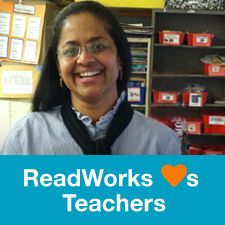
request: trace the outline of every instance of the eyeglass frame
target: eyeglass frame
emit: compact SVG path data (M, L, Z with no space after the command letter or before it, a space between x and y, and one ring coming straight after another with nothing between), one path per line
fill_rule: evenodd
M84 47L87 52L94 55L102 53L112 48L112 44L110 43L106 43L106 40L105 40L99 39L101 40L95 40L91 42L87 43L83 45L79 45L71 44L65 46L57 49L57 55L60 57L67 59L67 60L70 59L78 58L80 56L82 51L82 47ZM64 50L77 50L73 53L68 53L67 56L65 52L63 55L62 51ZM101 47L98 49L96 49L96 47Z

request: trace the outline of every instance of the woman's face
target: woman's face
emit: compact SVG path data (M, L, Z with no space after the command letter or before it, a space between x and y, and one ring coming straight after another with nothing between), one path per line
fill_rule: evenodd
M71 16L66 19L62 29L58 46L58 62L60 75L62 78L66 86L70 89L72 98L74 102L78 99L82 101L105 100L109 101L111 100L115 100L117 96L117 81L120 68L120 64L115 45L112 39L105 29L103 22L90 13L84 13Z

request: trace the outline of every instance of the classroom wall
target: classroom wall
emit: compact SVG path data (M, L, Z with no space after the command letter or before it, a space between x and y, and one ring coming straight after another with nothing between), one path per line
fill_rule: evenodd
M1 99L0 102L0 145L2 144L4 140L10 129L17 120L22 117L29 113L31 108L31 100L25 99L21 100L15 99Z

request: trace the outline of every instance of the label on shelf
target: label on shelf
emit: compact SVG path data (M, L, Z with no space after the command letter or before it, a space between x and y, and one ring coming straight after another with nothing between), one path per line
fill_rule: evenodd
M209 39L208 37L202 36L197 36L196 41L198 43L206 43L204 44L208 43Z
M202 131L201 126L202 128L202 122L200 121L188 121L187 119L187 128L188 134L193 134L191 135L195 134L197 135L201 134L201 129Z
M179 44L180 36L181 35L173 34L164 34L164 37L163 42L166 43L170 43Z
M196 125L195 124L192 124L188 125L188 133L193 132L197 131L196 130Z
M202 94L200 93L190 93L189 98L189 106L200 106L204 105L202 103Z
M209 116L209 124L212 125L225 125L225 116Z
M174 99L174 95L172 94L163 94L162 96L162 100L173 101Z
M212 67L212 72L218 73L220 70L220 66L214 65Z

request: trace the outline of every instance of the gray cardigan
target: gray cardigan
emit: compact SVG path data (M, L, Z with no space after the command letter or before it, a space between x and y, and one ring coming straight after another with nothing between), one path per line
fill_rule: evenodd
M61 107L55 107L51 112L37 112L31 113L20 120L13 126L1 148L0 154L39 155L48 155L73 154L78 155L83 154L81 149L71 136L64 124L60 111ZM128 126L116 140L111 147L112 154L134 154L138 155L143 154L153 155L160 154L180 154L180 142L175 133L171 129L156 121L146 117L139 112L135 111L132 119Z

